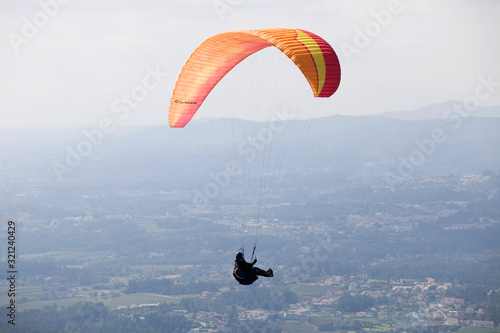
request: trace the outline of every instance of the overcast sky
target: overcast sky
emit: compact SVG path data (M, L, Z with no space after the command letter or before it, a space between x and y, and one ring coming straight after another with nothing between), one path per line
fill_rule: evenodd
M0 91L0 127L69 126L95 126L123 105L122 96L141 86L148 85L147 95L123 114L114 114L119 125L159 125L168 123L168 108L175 81L183 65L193 50L205 39L218 33L234 30L279 27L292 27L312 31L328 41L337 52L342 66L342 81L338 92L326 102L323 113L357 115L418 108L429 104L451 100L461 101L475 93L479 77L490 78L495 82L500 82L500 45L498 35L500 31L500 1L490 0L421 0L417 1L331 0L157 0L39 0L1 0L0 5ZM488 98L480 100L482 105L500 105L500 84Z

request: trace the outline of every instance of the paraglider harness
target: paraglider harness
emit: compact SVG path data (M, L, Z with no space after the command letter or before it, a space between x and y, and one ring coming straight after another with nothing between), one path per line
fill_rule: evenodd
M258 278L257 274L252 270L253 266L256 262L256 257L254 262L254 256L256 248L256 241L255 241L250 262L248 264L244 258L244 248L243 244L240 248L235 261L235 266L233 270L233 276L240 284L245 285L249 285L256 281ZM241 255L241 259L244 263L247 269L241 268L237 260L240 253Z
M258 279L258 276L273 277L273 272L270 267L266 272L260 268L254 266L258 259L253 255L255 255L257 240L256 236L253 248L250 262L247 262L244 258L244 245L241 246L237 254L236 253L235 263L233 271L233 276L240 284L245 285L250 285Z

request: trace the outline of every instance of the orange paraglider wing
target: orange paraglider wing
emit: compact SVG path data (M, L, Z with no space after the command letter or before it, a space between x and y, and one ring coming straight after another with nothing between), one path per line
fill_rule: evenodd
M209 38L202 43L192 54L184 66L176 83L169 110L169 123L171 127L183 127L189 122L210 92L223 77L235 66L250 55L266 47L273 46L277 48L291 59L302 72L308 81L313 91L315 97L330 97L337 89L340 83L341 72L338 57L330 45L320 37L310 32L299 29L283 29L246 30L222 33Z

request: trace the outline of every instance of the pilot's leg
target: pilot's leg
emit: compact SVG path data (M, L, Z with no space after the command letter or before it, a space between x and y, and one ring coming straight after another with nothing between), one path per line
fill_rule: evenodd
M269 268L267 271L265 271L257 267L253 267L254 272L258 275L261 276L267 277L271 277L273 276L273 272L272 269Z

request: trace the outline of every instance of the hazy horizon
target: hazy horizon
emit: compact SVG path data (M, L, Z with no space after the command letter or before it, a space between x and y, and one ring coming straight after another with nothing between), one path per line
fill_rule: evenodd
M218 33L235 30L274 27L297 27L314 32L329 42L338 54L342 69L342 79L339 90L320 106L322 114L360 115L411 109L438 102L452 100L461 101L480 93L479 105L500 105L500 96L498 92L500 47L493 32L499 30L500 3L493 1L421 1L417 3L404 1L318 1L313 3L304 1L239 1L227 3L217 0L200 3L193 1L175 1L161 2L150 0L139 3L128 1L97 2L19 1L11 0L0 3L0 51L4 59L0 64L3 75L0 84L3 95L0 105L0 127L94 126L103 118L113 114L113 102L123 106L122 95L128 94L153 72L157 73L158 85L125 116L116 121L125 125L146 125L166 123L170 99L175 81L188 57L203 40ZM477 90L481 77L491 81L488 90ZM229 85L246 89L243 82L235 80Z

